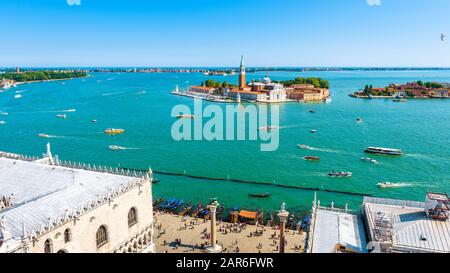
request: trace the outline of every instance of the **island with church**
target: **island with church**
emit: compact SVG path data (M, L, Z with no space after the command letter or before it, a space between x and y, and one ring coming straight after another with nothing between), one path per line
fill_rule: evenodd
M209 101L225 103L229 102L232 103L244 101L248 102L269 103L300 102L320 102L330 98L329 86L329 82L320 78L297 78L287 81L273 81L267 76L262 80L247 82L246 77L246 68L244 64L243 56L242 55L239 71L239 79L238 86L225 81L221 83L213 80L209 79L196 86L190 86L189 90L181 91L178 86L171 94L194 98L203 99Z

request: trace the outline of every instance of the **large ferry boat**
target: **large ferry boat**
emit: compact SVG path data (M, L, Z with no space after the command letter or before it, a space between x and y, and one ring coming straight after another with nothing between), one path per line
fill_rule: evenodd
M365 149L366 154L367 153L377 154L388 155L393 155L398 156L403 155L403 151L399 149L382 148L378 147L369 147Z

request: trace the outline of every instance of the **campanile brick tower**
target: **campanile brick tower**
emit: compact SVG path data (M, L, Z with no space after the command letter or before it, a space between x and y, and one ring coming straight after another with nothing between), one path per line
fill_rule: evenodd
M239 77L239 89L243 90L246 86L246 69L243 60L243 56L241 56L240 70Z

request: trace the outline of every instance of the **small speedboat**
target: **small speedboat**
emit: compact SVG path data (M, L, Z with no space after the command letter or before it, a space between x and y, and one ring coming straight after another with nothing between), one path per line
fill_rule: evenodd
M368 162L375 164L378 164L378 161L374 159L365 157L364 157L360 159L363 161Z
M264 131L269 131L279 128L276 126L267 126L265 127L261 127L257 130Z
M92 123L97 123L97 120L93 119L95 120L91 120Z
M16 99L18 99L22 98L22 95L21 94L17 94L13 97Z
M178 115L175 117L179 119L183 118L190 119L195 119L195 115L187 114L183 114L182 115Z
M318 131L314 129L313 129L309 131L312 133L316 133Z
M296 145L300 148L303 149L311 150L312 148L312 147L302 144Z
M112 145L108 146L109 149L114 150L126 150L126 148L121 146L115 145Z
M312 113L316 113L316 111L315 110L311 110L308 112Z
M65 119L68 117L64 114L57 114L56 117L64 119Z
M402 99L404 98L400 99L394 99L393 102L401 103L402 102L407 102L407 99Z
M0 121L0 125L6 124L6 121Z
M50 136L46 134L41 133L37 135L39 136L37 137L45 138L49 138Z
M363 122L363 119L359 117L357 119L356 117L356 122Z
M109 128L105 130L104 133L110 135L114 135L121 134L125 132L125 131L126 130L122 129Z
M10 114L7 112L1 112L0 114L4 116L8 116Z
M352 177L352 173L350 172L338 172L332 171L331 173L330 171L328 175L331 177Z
M250 197L259 198L267 198L272 196L272 194L268 193L250 193L248 194Z
M320 161L320 158L315 156L305 156L304 159L310 161Z
M377 186L381 188L396 188L401 187L401 184L397 183L387 182L380 182L382 183L378 183Z

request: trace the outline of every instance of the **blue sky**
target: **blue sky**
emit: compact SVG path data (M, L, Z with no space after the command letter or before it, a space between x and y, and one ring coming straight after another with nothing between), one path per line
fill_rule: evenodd
M2 38L0 44L0 67L9 66L237 66L241 54L245 55L247 66L439 66L450 67L450 37L442 43L439 37L442 32L450 35L450 1L444 0L192 0L80 0L80 5L68 5L79 0L0 0L2 15ZM367 1L378 2L381 5L369 5Z

